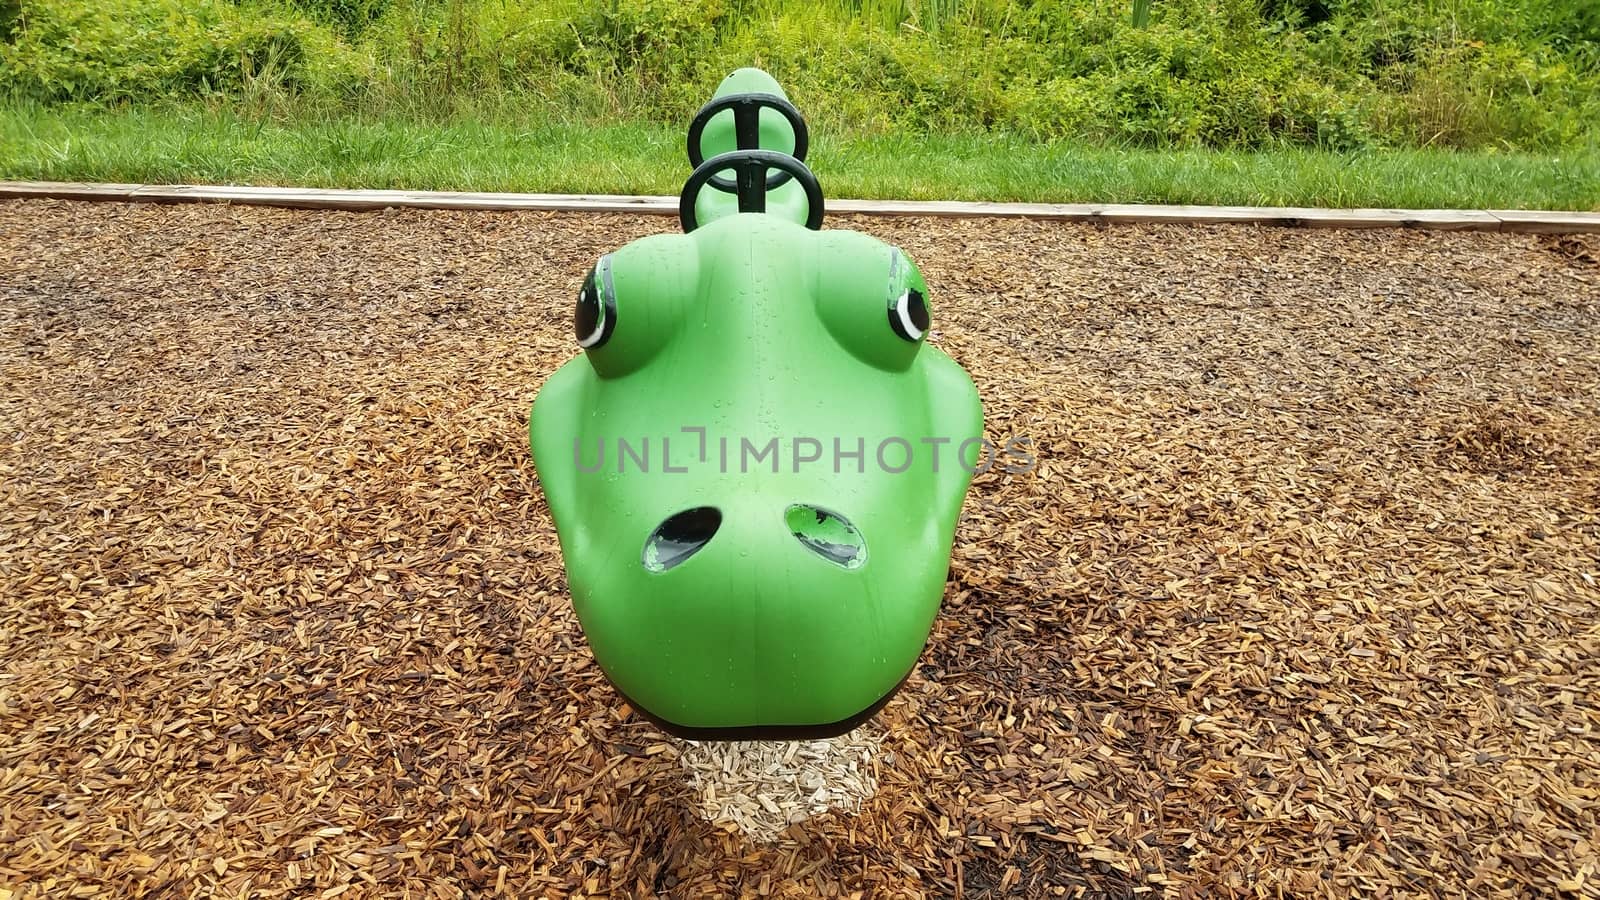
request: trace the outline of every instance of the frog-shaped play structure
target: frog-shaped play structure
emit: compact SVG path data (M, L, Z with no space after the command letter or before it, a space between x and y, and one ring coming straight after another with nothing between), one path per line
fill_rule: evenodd
M727 78L689 128L690 175L679 204L684 233L647 236L599 259L578 293L574 332L583 353L551 375L534 404L529 427L535 464L556 525L576 611L599 666L635 709L674 734L693 739L785 739L839 735L869 718L895 694L925 645L942 596L957 517L981 450L982 412L967 372L926 342L931 319L924 279L905 252L858 232L821 229L824 198L806 165L807 127L771 76L746 68Z

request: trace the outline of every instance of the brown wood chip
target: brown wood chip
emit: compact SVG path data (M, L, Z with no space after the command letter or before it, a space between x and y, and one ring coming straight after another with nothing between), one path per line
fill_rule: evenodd
M1024 221L834 220L901 244L921 263L932 290L935 340L974 374L992 440L1031 439L1036 469L979 476L965 507L943 611L917 673L879 719L871 798L797 822L769 845L708 822L679 747L630 715L592 663L568 601L554 533L527 455L526 412L543 378L575 352L568 318L578 282L598 255L671 222L622 216L439 212L352 213L40 202L0 202L0 896L370 896L1205 897L1600 897L1600 272L1596 237L1047 224Z

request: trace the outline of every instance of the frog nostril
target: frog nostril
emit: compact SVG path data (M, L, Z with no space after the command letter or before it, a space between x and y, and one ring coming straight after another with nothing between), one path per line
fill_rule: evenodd
M848 569L856 569L865 563L866 547L860 532L844 517L828 510L805 504L793 504L786 510L785 521L792 534L807 548L830 562Z
M677 513L663 521L648 538L643 550L642 565L651 572L663 572L685 561L710 541L720 527L722 516L716 507L697 507Z

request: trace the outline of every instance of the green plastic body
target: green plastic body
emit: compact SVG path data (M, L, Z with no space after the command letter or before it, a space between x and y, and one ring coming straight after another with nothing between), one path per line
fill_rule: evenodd
M942 597L956 522L979 450L983 413L967 373L944 353L891 328L894 299L927 286L904 253L860 232L803 229L800 214L744 214L710 207L697 231L639 239L604 258L595 283L615 309L610 337L557 370L540 390L529 422L536 468L556 524L574 606L597 661L622 693L644 712L682 735L781 736L841 731L886 700L909 673L924 646ZM645 565L652 535L673 515L707 506L720 512L720 525L702 547L664 571ZM864 545L847 566L797 537L798 506L835 512ZM818 526L834 537L847 532L832 519Z

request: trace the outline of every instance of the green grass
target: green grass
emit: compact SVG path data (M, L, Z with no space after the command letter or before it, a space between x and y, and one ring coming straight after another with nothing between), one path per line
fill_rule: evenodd
M343 187L553 192L676 194L688 172L682 141L685 127L642 122L591 123L531 117L466 115L435 121L300 112L280 118L243 112L235 105L172 104L115 109L12 101L0 104L0 179L160 183L224 183ZM979 136L817 136L809 160L831 198L871 198L1173 203L1351 207L1600 209L1600 148L1555 154L1408 150L1343 153L1305 149L1246 151L1120 149Z

